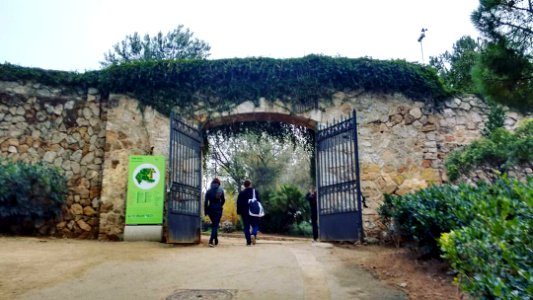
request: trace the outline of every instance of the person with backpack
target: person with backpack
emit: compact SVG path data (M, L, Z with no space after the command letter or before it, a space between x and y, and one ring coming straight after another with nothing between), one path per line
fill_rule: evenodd
M211 235L209 241L209 247L214 247L218 245L218 230L220 221L222 216L223 206L225 202L224 191L221 187L220 179L216 178L211 182L210 189L206 192L205 197L205 204L204 208L205 214L209 216L212 225L211 228Z
M259 226L259 221L262 210L262 206L260 202L258 191L252 188L252 184L250 180L245 180L244 185L245 189L240 192L237 199L237 212L241 217L243 228L247 246L256 245L257 234ZM259 210L255 213L254 208L259 206ZM252 212L250 210L252 204ZM250 227L252 230L250 233Z

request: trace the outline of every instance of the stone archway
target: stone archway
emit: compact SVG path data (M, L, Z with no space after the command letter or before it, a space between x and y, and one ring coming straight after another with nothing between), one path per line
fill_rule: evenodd
M200 110L195 113L194 119L207 127L234 122L249 121L282 121L314 128L320 123L330 123L348 114L354 109L358 112L359 153L361 170L361 187L368 206L363 212L365 233L373 237L380 231L378 217L376 210L383 198L384 193L404 194L427 186L432 183L441 183L447 180L444 167L444 158L448 152L458 146L466 144L479 137L487 111L483 103L478 98L450 99L442 110L437 110L430 104L409 99L401 95L385 95L337 92L333 95L331 104L305 112L295 113L290 108L262 99L258 105L251 102L245 102L228 112L210 113ZM123 228L125 185L124 175L127 167L127 157L131 154L147 154L153 145L154 154L168 155L168 117L162 115L149 107L144 108L144 112L140 113L137 100L121 95L110 95L109 102L115 104L109 107L106 131L106 149L103 175L102 202L100 213L100 238L107 239L120 238Z
M318 121L308 118L304 117L278 113L266 112L252 112L250 113L243 113L231 115L223 116L216 117L208 119L202 125L203 129L207 129L223 125L224 125L242 122L279 122L291 124L304 127L311 129L315 129L318 125Z

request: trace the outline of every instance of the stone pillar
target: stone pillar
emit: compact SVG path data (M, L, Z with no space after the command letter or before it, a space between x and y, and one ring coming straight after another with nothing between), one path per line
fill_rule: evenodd
M127 187L128 161L129 155L148 155L153 150L153 154L168 156L169 124L169 119L154 110L150 107L146 107L141 111L139 102L126 96L111 94L109 100L109 108L107 117L105 155L103 167L102 196L102 203L100 211L100 224L99 239L110 240L122 240L124 236L125 216L125 207Z

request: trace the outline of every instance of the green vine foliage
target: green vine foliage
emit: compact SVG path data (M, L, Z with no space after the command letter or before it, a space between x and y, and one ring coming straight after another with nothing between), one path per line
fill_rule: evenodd
M89 78L93 78L90 83L95 83L96 74L71 72L64 71L48 70L37 68L33 68L23 67L7 63L3 64L0 64L0 80L5 81L33 82L49 86L56 87L60 86L67 88L86 88L89 84Z
M173 109L183 116L192 116L194 112L201 110L209 114L228 111L245 101L252 101L257 105L262 97L268 100L280 100L293 114L321 107L319 103L327 103L334 92L363 90L369 92L392 94L401 93L415 100L424 101L428 100L439 101L447 98L450 94L443 86L434 69L401 60L376 60L369 58L348 58L311 55L302 58L286 59L260 58L243 58L212 60L165 60L137 61L115 65L101 70L82 73L45 70L36 68L26 68L9 64L0 64L0 80L10 81L35 82L51 86L58 86L75 89L97 88L104 95L111 93L120 93L129 95L139 100L143 106L150 106L167 116ZM273 136L291 140L294 145L301 136L294 136L293 128L276 122L251 123L229 125L224 129L216 129L235 134L242 128L257 132L266 132ZM314 135L307 132L298 143L308 149L312 149L314 145Z
M309 153L313 153L315 140L315 131L306 127L280 122L237 122L235 123L215 127L206 130L206 135L220 135L225 139L244 134L253 134L259 139L261 139L262 133L267 134L283 144L287 143L291 143L293 147L301 147Z
M523 123L516 129L514 133L502 128L495 129L488 137L477 140L465 147L454 151L450 153L445 162L448 176L452 181L456 180L461 174L466 174L471 170L479 166L489 166L494 167L505 173L508 168L512 166L533 162L533 153L531 150L533 147L533 119L530 118L523 121Z
M488 123L487 121L486 126L482 131L482 135L486 137L488 136L498 128L502 128L504 125L505 117L505 113L502 106L492 101L488 101L488 105L490 109L488 116Z
M262 58L243 58L212 60L166 60L140 61L111 66L103 70L80 73L63 72L21 67L9 64L0 64L0 80L19 81L34 81L53 86L83 87L96 87L103 93L122 93L129 94L138 99L145 105L149 105L166 115L175 107L182 113L190 109L204 109L208 111L226 111L245 101L259 102L260 97L272 100L280 100L296 110L304 110L318 107L318 103L331 98L331 94L336 91L359 90L391 94L400 93L415 100L442 100L451 95L443 86L434 69L401 60L377 60L369 58L348 58L311 55L302 58L284 59Z

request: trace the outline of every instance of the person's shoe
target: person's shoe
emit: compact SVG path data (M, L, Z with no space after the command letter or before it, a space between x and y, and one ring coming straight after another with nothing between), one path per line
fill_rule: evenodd
M253 246L254 245L256 244L256 237L254 234L251 238L251 242Z
M212 243L209 243L208 246L210 247L214 247L216 246Z
M214 243L216 247L218 244L218 238L215 238Z

